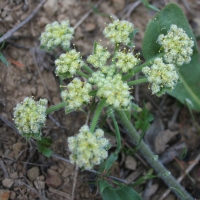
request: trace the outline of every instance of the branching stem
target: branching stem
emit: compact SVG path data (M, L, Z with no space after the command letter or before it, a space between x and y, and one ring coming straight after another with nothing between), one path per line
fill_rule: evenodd
M194 198L184 189L170 173L157 158L144 141L142 140L141 142L138 150L150 165L157 173L160 178L162 178L162 179L169 188L172 188L173 192L177 195L175 196L179 197L181 200L183 196L184 196L186 200L194 200ZM127 132L131 138L133 143L136 145L138 144L140 140L140 136L132 124L128 119L124 111L118 111L120 110L116 111L116 112L122 123Z

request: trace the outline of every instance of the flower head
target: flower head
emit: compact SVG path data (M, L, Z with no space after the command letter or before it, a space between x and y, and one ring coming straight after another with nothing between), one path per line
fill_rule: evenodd
M109 51L105 50L107 49L105 48L99 44L97 43L96 42L94 49L94 54L89 56L87 60L90 64L91 64L96 68L98 68L104 66L110 56L110 55Z
M14 109L14 121L17 127L17 128L22 135L23 136L27 139L31 138L40 139L41 135L41 128L44 124L46 120L46 112L47 100L45 99L41 99L37 102L32 99L34 98L26 97L22 103L17 105Z
M192 46L193 48L194 44L194 41L190 38L188 36L182 28L179 28L175 25L171 25L170 29L167 33L166 35L160 34L157 41L164 49L165 54L164 56L164 60L168 63L175 64L179 66L183 65L184 63L187 64L191 61L191 56L193 52Z
M162 58L156 58L154 61L153 65L150 67L144 67L142 70L142 71L146 76L149 82L150 83L151 83L152 94L156 94L159 96L165 93L165 91L169 91L173 89L174 89L179 78L174 65L172 64L164 64Z
M113 75L111 72L111 76L105 74L100 71L98 71L93 73L91 78L89 80L90 82L95 83L98 87L97 97L104 98L106 99L106 103L113 106L115 108L124 108L126 109L130 107L132 97L131 97L128 84L122 81L122 76L119 74ZM111 70L112 72L112 67Z
M74 30L74 28L71 28L69 24L69 21L63 21L59 24L60 23L56 21L51 24L47 24L45 28L45 32L42 33L40 39L42 49L43 48L48 50L52 50L53 49L57 46L62 46L65 50L69 48L71 39L73 38Z
M113 23L108 24L108 25L104 30L103 32L106 38L110 39L111 43L115 44L122 43L125 45L129 45L131 42L131 35L133 34L134 28L133 24L125 20L121 21L117 19L118 20L114 20Z
M77 70L79 70L84 64L84 63L81 58L80 53L73 49L73 50L70 51L64 54L61 54L60 57L56 60L55 61L55 65L57 66L55 70L56 75L59 76L64 79L67 78L73 77L73 75L75 75Z
M67 90L66 90L61 93L62 100L66 102L66 110L78 109L85 103L89 103L91 97L89 94L89 93L92 89L92 87L90 83L83 82L78 78L74 78L71 83L67 85Z
M68 138L68 142L69 150L71 151L70 160L72 163L77 165L82 168L87 169L92 169L94 165L99 165L106 158L107 158L108 154L107 149L108 151L109 144L108 140L104 137L104 133L102 129L98 129L93 133L91 133L88 126L84 125L79 131L79 132L76 136L70 137Z
M130 52L126 54L127 53L121 52L120 51L116 53L116 57L117 61L116 63L116 67L122 70L122 72L126 73L127 72L131 69L135 68L133 67L135 66L139 63L139 59L137 58L131 53Z

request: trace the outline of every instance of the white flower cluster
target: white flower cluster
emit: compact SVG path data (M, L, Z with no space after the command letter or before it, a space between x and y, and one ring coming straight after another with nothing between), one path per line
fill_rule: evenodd
M125 20L120 21L120 20L116 19L118 20L114 20L113 23L108 24L108 25L104 30L103 32L106 38L110 39L111 42L115 44L122 43L125 45L129 45L132 41L131 42L131 37L130 37L134 30L134 28L133 24Z
M152 94L157 94L158 96L165 93L166 90L171 90L175 87L179 77L173 64L164 64L162 58L156 58L154 61L153 65L150 67L144 67L142 70L142 71L145 75L147 78L149 83L151 83Z
M68 145L71 152L70 159L71 163L75 164L82 168L87 169L92 169L94 165L99 165L104 159L108 157L108 153L107 150L109 145L109 141L104 137L104 133L102 129L98 129L93 133L91 133L88 126L84 125L79 131L79 132L76 136L70 137L68 139Z
M65 50L69 48L70 46L70 42L73 37L74 32L74 28L70 27L69 22L70 21L63 21L59 24L60 23L56 21L51 24L47 24L45 28L45 32L42 33L40 39L42 49L43 48L48 50L52 50L53 49L57 46L61 45Z
M171 25L170 29L167 33L166 35L160 34L157 41L164 49L165 55L164 54L164 59L167 63L171 63L175 64L179 66L183 65L184 63L188 64L191 60L191 56L193 52L192 46L193 48L194 44L194 41L190 38L188 36L182 28L178 28L177 25Z
M105 48L101 45L97 43L96 42L94 49L94 54L89 56L87 59L87 61L91 64L96 68L100 68L105 65L105 64L110 56L110 52L105 49L107 48Z
M48 103L46 99L41 99L37 102L32 99L34 98L26 97L22 103L17 105L14 109L14 121L20 133L23 136L27 139L31 138L40 139L41 135L41 128L44 124L46 120L46 109L47 103Z
M70 82L67 86L67 90L63 91L62 90L61 96L64 102L65 101L67 103L66 110L77 109L78 109L85 103L89 103L91 97L89 94L89 93L92 89L92 87L90 83L87 83L83 82L78 78L74 78L71 83Z
M125 109L129 107L131 102L132 97L131 97L128 84L122 81L122 77L120 74L112 75L114 76L107 75L107 76L100 71L98 71L93 73L91 78L89 78L89 80L91 83L95 83L98 87L97 97L104 98L106 99L106 103L113 106L115 108L125 108ZM112 73L112 68L111 71Z
M66 53L62 54L61 54L59 58L55 60L55 65L57 66L55 70L56 75L62 77L63 79L65 78L69 78L76 74L76 71L80 69L84 64L84 63L81 58L80 52L76 52L74 49Z
M139 59L138 59L131 53L130 52L126 54L126 53L119 51L120 52L116 52L116 57L117 61L116 63L116 67L122 70L122 72L126 73L127 72L131 69L135 68L133 67L135 66L139 63Z

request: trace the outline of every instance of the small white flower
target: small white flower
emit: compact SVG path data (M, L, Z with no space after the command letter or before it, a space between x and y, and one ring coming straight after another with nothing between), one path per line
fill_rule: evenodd
M109 144L108 139L104 138L104 134L103 130L99 129L98 129L93 133L91 133L88 126L84 125L79 131L79 132L76 136L70 137L68 139L68 147L72 154L70 156L70 160L72 163L77 165L82 168L87 169L92 169L95 165L99 165L104 159L108 157L108 152L107 152Z
M193 51L192 47L194 46L194 41L190 38L188 36L182 28L179 28L175 25L171 25L170 29L167 33L166 35L160 34L157 41L163 48L165 53L164 58L164 60L168 63L176 64L176 65L180 66L184 64L184 63L187 64L190 62Z
M55 70L56 75L62 77L64 80L64 78L68 78L73 77L76 73L76 71L80 69L84 64L84 63L81 58L80 53L73 49L73 50L70 51L64 54L61 54L60 57L56 60L55 61L55 65L57 66Z
M46 112L47 100L45 99L41 99L37 102L32 99L34 98L26 97L22 103L17 105L14 109L14 121L18 130L19 130L20 134L26 138L27 139L31 138L40 139L41 135L41 128L44 124L46 120Z
M74 31L74 29L70 27L69 22L70 21L64 21L59 24L58 22L54 22L51 24L47 24L45 28L45 32L42 33L40 39L41 47L47 50L51 50L60 45L61 46L66 50L67 49L70 47L70 42L73 37Z
M144 67L142 70L142 71L145 75L147 78L149 83L151 83L152 94L157 94L158 96L165 93L165 91L169 91L175 88L176 85L179 78L177 73L173 64L164 64L162 58L156 58L152 66L150 67Z
M114 20L113 23L108 24L108 25L104 30L103 32L106 38L110 39L111 42L115 44L122 43L126 45L129 45L131 42L131 37L130 37L134 30L134 28L133 24L125 20L120 21L120 20L116 19L118 20Z
M66 110L71 109L78 109L85 103L89 103L91 99L91 97L89 94L89 93L92 89L92 88L91 84L83 82L79 79L78 78L74 78L70 84L68 84L67 89L68 90L62 91L61 96L64 102L65 101L67 103L66 108Z

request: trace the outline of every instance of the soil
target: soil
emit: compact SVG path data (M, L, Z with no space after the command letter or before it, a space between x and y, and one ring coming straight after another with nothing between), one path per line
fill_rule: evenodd
M72 199L73 194L75 200L95 200L102 199L95 184L99 177L92 172L82 171L66 161L69 157L67 142L68 137L77 133L81 126L87 122L89 116L84 112L78 111L65 115L64 109L49 115L43 130L43 135L52 139L53 143L51 147L54 153L50 158L43 156L37 149L33 140L27 141L16 131L13 121L13 108L27 96L33 96L36 100L47 97L49 106L61 103L59 81L54 72L55 67L54 61L63 51L59 48L52 52L45 52L40 49L39 37L44 30L46 24L56 21L69 20L72 27L76 27L75 35L73 41L76 49L82 53L84 59L91 54L94 41L101 41L101 45L110 46L102 33L106 23L111 22L109 15L132 22L140 30L135 39L135 52L141 52L141 43L147 23L156 12L146 8L140 1L136 1L138 5L130 13L130 8L136 2L132 0L110 0L106 1L74 0L47 0L46 2L33 18L21 28L14 32L12 36L7 39L4 47L1 52L9 62L8 68L0 61L0 199L22 200L42 199L57 200ZM143 99L146 106L154 116L154 121L148 134L152 134L153 130L157 132L154 140L147 140L149 144L159 156L176 179L183 175L183 179L181 183L196 199L200 199L200 165L195 160L199 153L200 132L197 126L199 121L199 113L193 113L197 122L193 121L188 109L166 94L160 98L152 96L146 85L142 85L133 89L134 101L143 107ZM121 129L123 136L123 150L111 173L111 175L130 182L134 181L139 177L146 174L150 168L138 153L131 155L132 146L125 135L125 130ZM22 0L5 0L0 2L0 35L4 34L24 20L34 11L40 1ZM200 36L200 2L196 0L174 0L183 10L196 36ZM167 189L164 183L159 179L152 179L135 188L145 200L159 200ZM104 127L107 131L107 135L114 147L117 145L112 133L112 123L108 120L104 122ZM171 1L165 0L154 0L149 2L160 9ZM186 169L193 164L193 168L187 176L184 175ZM177 199L172 192L165 199L172 200ZM180 154L187 148L186 157L181 160ZM168 133L169 137L163 139L161 132ZM98 4L97 9L91 9ZM69 80L62 84L68 84ZM159 148L162 144L164 148Z

